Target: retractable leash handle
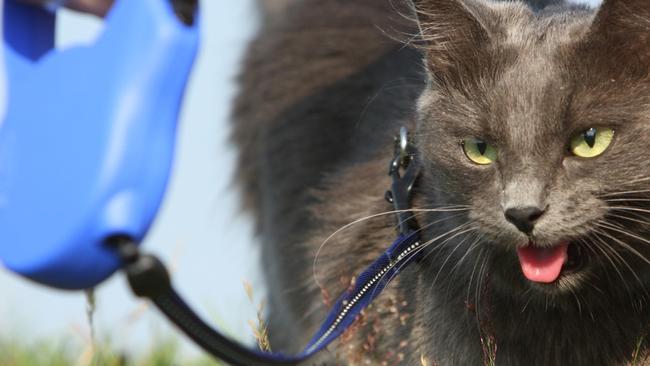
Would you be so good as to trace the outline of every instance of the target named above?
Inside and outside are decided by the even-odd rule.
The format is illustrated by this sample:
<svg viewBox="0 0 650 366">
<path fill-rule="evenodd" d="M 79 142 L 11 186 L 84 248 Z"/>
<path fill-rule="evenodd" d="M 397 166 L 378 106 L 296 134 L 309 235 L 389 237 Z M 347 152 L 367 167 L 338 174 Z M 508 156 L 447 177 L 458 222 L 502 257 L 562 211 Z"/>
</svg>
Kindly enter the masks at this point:
<svg viewBox="0 0 650 366">
<path fill-rule="evenodd" d="M 166 186 L 172 159 L 177 119 L 185 87 L 198 47 L 198 24 L 184 24 L 174 13 L 172 0 L 117 0 L 105 20 L 103 33 L 93 45 L 60 51 L 53 48 L 55 15 L 40 9 L 6 0 L 3 18 L 5 66 L 8 82 L 8 109 L 0 128 L 0 259 L 7 268 L 40 283 L 64 289 L 82 289 L 96 286 L 120 267 L 120 259 L 113 250 L 105 245 L 105 239 L 117 235 L 126 235 L 139 241 L 144 237 L 158 209 Z"/>
</svg>

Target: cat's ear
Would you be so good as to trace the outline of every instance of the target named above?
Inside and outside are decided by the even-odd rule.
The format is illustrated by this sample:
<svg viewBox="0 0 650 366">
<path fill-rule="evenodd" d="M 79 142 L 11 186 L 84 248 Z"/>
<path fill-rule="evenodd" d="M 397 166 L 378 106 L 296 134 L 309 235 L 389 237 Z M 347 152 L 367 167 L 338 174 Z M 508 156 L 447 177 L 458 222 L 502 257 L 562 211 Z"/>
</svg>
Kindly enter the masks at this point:
<svg viewBox="0 0 650 366">
<path fill-rule="evenodd" d="M 650 0 L 604 0 L 604 1 L 595 17 L 587 37 L 588 41 L 606 51 L 610 54 L 622 57 L 630 57 L 640 59 L 644 62 L 650 61 Z"/>
<path fill-rule="evenodd" d="M 484 20 L 490 18 L 490 9 L 486 5 L 474 0 L 412 0 L 413 7 L 417 18 L 419 29 L 418 41 L 422 47 L 429 72 L 436 79 L 445 79 L 458 77 L 464 73 L 474 69 L 475 63 L 480 62 L 483 53 L 491 39 L 493 30 Z"/>
</svg>

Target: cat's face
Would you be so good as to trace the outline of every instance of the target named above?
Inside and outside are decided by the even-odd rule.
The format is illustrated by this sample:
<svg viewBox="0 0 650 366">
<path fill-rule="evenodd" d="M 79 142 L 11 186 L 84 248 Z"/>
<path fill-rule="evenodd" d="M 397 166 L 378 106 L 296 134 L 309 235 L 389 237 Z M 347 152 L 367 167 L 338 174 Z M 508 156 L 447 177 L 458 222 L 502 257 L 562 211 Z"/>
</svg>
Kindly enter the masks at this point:
<svg viewBox="0 0 650 366">
<path fill-rule="evenodd" d="M 491 257 L 492 272 L 504 288 L 531 288 L 560 296 L 596 288 L 599 292 L 616 287 L 644 287 L 650 268 L 650 178 L 650 58 L 647 53 L 649 38 L 642 34 L 648 25 L 634 18 L 640 14 L 650 15 L 650 3 L 640 0 L 607 0 L 597 15 L 581 9 L 557 14 L 534 14 L 520 3 L 488 5 L 450 0 L 418 1 L 430 83 L 420 100 L 417 136 L 425 175 L 421 186 L 431 204 L 458 205 L 467 209 L 447 219 L 441 227 L 458 235 L 442 245 L 451 245 L 433 262 L 453 258 L 469 271 L 483 255 Z"/>
</svg>

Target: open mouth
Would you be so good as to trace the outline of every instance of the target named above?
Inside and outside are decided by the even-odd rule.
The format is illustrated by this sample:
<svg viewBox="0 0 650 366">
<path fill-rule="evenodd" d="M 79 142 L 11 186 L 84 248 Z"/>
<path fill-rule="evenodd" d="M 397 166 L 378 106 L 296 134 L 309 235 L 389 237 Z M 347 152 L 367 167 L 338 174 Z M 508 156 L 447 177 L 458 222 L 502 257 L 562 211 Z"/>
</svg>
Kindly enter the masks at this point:
<svg viewBox="0 0 650 366">
<path fill-rule="evenodd" d="M 556 282 L 561 276 L 575 273 L 582 269 L 586 261 L 586 256 L 580 246 L 572 242 L 566 240 L 558 243 L 550 247 L 541 247 L 537 246 L 532 242 L 525 246 L 517 249 L 517 252 L 522 272 L 527 279 L 535 283 L 548 284 Z"/>
</svg>

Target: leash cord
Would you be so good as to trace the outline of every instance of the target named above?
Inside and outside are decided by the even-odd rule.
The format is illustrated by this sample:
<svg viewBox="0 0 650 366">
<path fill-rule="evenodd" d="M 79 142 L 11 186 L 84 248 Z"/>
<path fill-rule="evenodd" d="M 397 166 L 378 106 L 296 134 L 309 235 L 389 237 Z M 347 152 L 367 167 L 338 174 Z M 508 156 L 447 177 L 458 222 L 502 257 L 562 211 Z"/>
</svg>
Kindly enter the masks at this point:
<svg viewBox="0 0 650 366">
<path fill-rule="evenodd" d="M 126 236 L 117 236 L 109 239 L 106 244 L 116 250 L 124 264 L 124 269 L 130 286 L 135 296 L 147 298 L 172 322 L 199 346 L 212 355 L 233 365 L 242 366 L 260 365 L 258 366 L 297 365 L 297 361 L 278 359 L 248 349 L 222 335 L 202 320 L 185 302 L 172 286 L 168 270 L 162 262 L 155 256 L 146 254 L 141 254 L 135 242 Z"/>
<path fill-rule="evenodd" d="M 136 296 L 150 299 L 162 313 L 191 339 L 208 353 L 233 365 L 240 366 L 260 366 L 297 365 L 324 349 L 353 324 L 360 312 L 370 304 L 396 275 L 419 257 L 422 247 L 416 231 L 406 235 L 401 234 L 391 247 L 357 277 L 354 288 L 344 292 L 333 307 L 317 333 L 313 337 L 302 353 L 292 356 L 249 349 L 227 338 L 202 320 L 173 288 L 169 274 L 164 264 L 153 255 L 141 254 L 134 240 L 124 236 L 114 237 L 108 240 L 107 244 L 116 250 L 124 265 L 123 269 L 126 273 L 131 289 Z"/>
</svg>

